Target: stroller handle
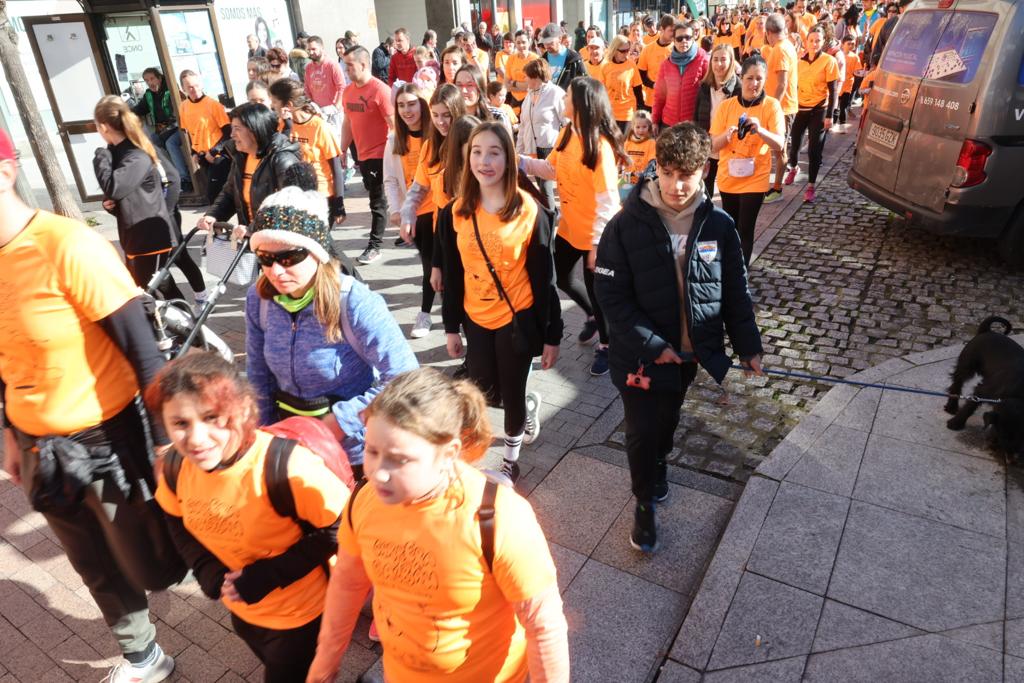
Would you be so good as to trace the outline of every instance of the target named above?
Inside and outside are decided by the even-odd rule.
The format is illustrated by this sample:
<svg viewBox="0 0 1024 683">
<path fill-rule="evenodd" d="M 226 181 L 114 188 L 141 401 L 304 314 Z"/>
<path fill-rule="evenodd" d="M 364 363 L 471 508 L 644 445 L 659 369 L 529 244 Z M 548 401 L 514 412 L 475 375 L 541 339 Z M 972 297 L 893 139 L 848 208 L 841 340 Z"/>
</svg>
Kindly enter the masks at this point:
<svg viewBox="0 0 1024 683">
<path fill-rule="evenodd" d="M 146 287 L 146 293 L 157 299 L 157 293 L 160 286 L 169 275 L 171 266 L 175 263 L 180 254 L 187 248 L 189 242 L 200 228 L 196 227 L 191 230 L 170 253 L 165 265 L 154 273 Z"/>
<path fill-rule="evenodd" d="M 200 333 L 205 322 L 211 313 L 216 300 L 222 292 L 224 281 L 223 279 L 211 295 L 211 299 L 201 312 L 197 319 L 195 320 L 193 328 L 177 353 L 176 358 L 183 356 L 191 347 Z M 234 256 L 227 271 L 229 274 L 235 269 L 242 257 L 249 249 L 249 244 L 250 236 L 246 235 L 239 243 Z"/>
</svg>

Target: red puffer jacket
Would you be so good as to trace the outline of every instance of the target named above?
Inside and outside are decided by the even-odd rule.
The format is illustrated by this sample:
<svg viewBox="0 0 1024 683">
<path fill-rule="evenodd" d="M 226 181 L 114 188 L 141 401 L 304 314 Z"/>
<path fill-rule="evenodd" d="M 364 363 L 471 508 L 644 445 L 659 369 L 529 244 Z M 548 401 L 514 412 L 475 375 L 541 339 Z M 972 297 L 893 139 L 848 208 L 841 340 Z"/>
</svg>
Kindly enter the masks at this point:
<svg viewBox="0 0 1024 683">
<path fill-rule="evenodd" d="M 694 119 L 696 104 L 701 81 L 709 70 L 709 55 L 703 50 L 698 48 L 697 55 L 686 67 L 684 73 L 680 76 L 679 69 L 669 58 L 662 63 L 656 79 L 652 117 L 655 124 L 669 126 Z"/>
</svg>

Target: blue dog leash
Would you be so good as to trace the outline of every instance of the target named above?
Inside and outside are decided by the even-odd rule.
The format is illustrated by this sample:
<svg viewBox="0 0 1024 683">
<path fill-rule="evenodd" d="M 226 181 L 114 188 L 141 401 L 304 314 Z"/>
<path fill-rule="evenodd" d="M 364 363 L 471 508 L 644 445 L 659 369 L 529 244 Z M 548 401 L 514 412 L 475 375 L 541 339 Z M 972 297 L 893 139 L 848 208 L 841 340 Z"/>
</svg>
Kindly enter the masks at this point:
<svg viewBox="0 0 1024 683">
<path fill-rule="evenodd" d="M 797 372 L 762 368 L 765 374 L 799 379 L 857 386 L 864 388 L 872 388 L 937 397 L 963 399 L 971 402 L 996 404 L 1000 403 L 1001 399 L 988 399 L 979 397 L 975 395 L 964 396 L 935 391 L 881 383 L 872 383 Z M 742 370 L 749 373 L 749 368 L 741 365 L 731 364 L 729 369 Z"/>
</svg>

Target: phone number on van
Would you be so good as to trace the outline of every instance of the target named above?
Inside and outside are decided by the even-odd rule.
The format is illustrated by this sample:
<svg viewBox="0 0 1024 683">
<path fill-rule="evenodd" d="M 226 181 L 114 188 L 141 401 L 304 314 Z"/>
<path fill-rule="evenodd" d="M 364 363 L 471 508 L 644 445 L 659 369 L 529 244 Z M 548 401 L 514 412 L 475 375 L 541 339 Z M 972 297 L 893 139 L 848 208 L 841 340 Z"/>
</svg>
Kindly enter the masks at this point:
<svg viewBox="0 0 1024 683">
<path fill-rule="evenodd" d="M 956 111 L 959 109 L 960 102 L 955 100 L 947 100 L 939 98 L 934 98 L 930 96 L 921 96 L 919 99 L 919 103 L 924 106 L 930 106 L 938 108 L 944 108 L 949 110 Z"/>
</svg>

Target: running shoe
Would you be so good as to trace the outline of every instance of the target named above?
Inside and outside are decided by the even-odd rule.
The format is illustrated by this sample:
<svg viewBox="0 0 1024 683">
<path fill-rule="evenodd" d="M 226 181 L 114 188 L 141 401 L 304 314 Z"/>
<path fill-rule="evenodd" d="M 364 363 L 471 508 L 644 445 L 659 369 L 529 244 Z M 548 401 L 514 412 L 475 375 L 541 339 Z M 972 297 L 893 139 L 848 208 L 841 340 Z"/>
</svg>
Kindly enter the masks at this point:
<svg viewBox="0 0 1024 683">
<path fill-rule="evenodd" d="M 603 348 L 599 348 L 595 351 L 595 355 L 590 370 L 590 374 L 593 376 L 605 376 L 609 371 L 608 347 Z"/>
<path fill-rule="evenodd" d="M 537 392 L 529 392 L 526 397 L 526 423 L 525 432 L 523 436 L 523 444 L 530 444 L 534 442 L 538 436 L 540 432 L 541 423 L 539 413 L 539 409 L 541 405 L 541 395 Z"/>
<path fill-rule="evenodd" d="M 377 260 L 381 255 L 380 250 L 373 247 L 367 247 L 361 255 L 356 258 L 357 262 L 362 265 L 367 265 Z"/>
<path fill-rule="evenodd" d="M 589 345 L 595 342 L 599 336 L 598 326 L 596 320 L 592 318 L 586 320 L 582 330 L 578 336 L 578 342 L 582 345 Z"/>
<path fill-rule="evenodd" d="M 654 486 L 653 500 L 657 503 L 662 503 L 667 500 L 669 493 L 669 488 L 666 481 L 662 481 Z"/>
<path fill-rule="evenodd" d="M 808 186 L 805 192 L 803 201 L 806 203 L 813 203 L 816 197 L 815 188 L 812 186 Z"/>
<path fill-rule="evenodd" d="M 772 188 L 767 192 L 763 201 L 764 204 L 769 204 L 778 202 L 783 199 L 783 194 L 781 189 L 776 189 Z"/>
<path fill-rule="evenodd" d="M 456 368 L 453 374 L 453 379 L 459 380 L 468 377 L 468 366 L 465 358 L 462 363 Z"/>
<path fill-rule="evenodd" d="M 629 538 L 630 545 L 636 550 L 646 553 L 653 553 L 657 547 L 657 529 L 654 504 L 649 502 L 645 503 L 637 502 L 634 517 L 634 525 Z"/>
<path fill-rule="evenodd" d="M 503 459 L 500 467 L 497 473 L 499 477 L 506 479 L 509 486 L 514 487 L 520 476 L 520 468 L 517 461 L 512 461 L 507 459 Z"/>
<path fill-rule="evenodd" d="M 166 679 L 170 676 L 175 667 L 174 659 L 162 651 L 159 645 L 155 645 L 156 650 L 151 662 L 143 666 L 136 666 L 127 661 L 123 661 L 111 669 L 101 683 L 157 683 Z"/>
<path fill-rule="evenodd" d="M 799 167 L 793 167 L 788 169 L 786 174 L 784 178 L 784 185 L 791 185 L 795 182 L 797 175 L 799 171 Z"/>
<path fill-rule="evenodd" d="M 412 244 L 407 242 L 399 236 L 394 242 L 394 246 L 400 248 L 409 248 L 415 246 Z"/>
<path fill-rule="evenodd" d="M 380 643 L 380 638 L 374 619 L 369 628 L 367 636 L 369 640 L 376 643 Z"/>
<path fill-rule="evenodd" d="M 417 339 L 424 337 L 428 334 L 432 325 L 432 321 L 430 313 L 420 311 L 417 315 L 410 334 L 410 338 Z"/>
</svg>

